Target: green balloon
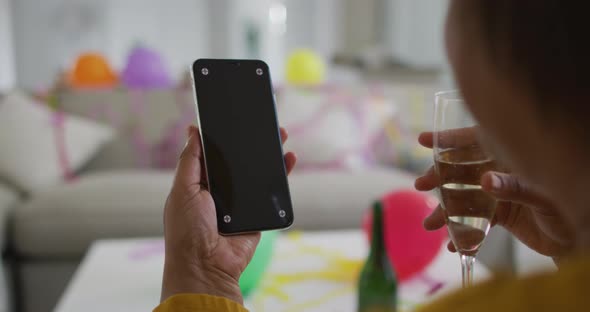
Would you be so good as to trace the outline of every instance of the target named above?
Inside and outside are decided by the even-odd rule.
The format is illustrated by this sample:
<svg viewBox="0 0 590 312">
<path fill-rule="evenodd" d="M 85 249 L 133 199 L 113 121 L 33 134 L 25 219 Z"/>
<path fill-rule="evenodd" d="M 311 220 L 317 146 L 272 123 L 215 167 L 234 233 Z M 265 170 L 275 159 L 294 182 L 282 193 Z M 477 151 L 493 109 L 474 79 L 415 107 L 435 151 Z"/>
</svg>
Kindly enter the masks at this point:
<svg viewBox="0 0 590 312">
<path fill-rule="evenodd" d="M 270 263 L 272 257 L 274 245 L 277 236 L 277 232 L 264 232 L 262 236 L 253 258 L 242 274 L 240 280 L 239 279 L 240 288 L 244 297 L 248 296 L 258 285 L 263 275 Z"/>
</svg>

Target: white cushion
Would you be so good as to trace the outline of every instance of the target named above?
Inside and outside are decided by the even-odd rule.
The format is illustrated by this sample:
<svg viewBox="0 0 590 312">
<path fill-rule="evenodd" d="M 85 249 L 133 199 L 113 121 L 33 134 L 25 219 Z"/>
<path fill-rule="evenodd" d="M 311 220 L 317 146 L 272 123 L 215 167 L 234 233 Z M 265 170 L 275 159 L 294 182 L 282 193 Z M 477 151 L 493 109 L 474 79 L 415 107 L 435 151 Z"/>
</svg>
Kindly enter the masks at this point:
<svg viewBox="0 0 590 312">
<path fill-rule="evenodd" d="M 295 212 L 294 228 L 308 230 L 343 229 L 360 227 L 363 214 L 372 203 L 388 192 L 403 189 L 413 189 L 414 177 L 404 172 L 390 168 L 374 168 L 374 169 L 350 172 L 342 171 L 308 172 L 293 174 L 290 178 L 290 186 Z"/>
<path fill-rule="evenodd" d="M 325 88 L 309 88 L 287 87 L 282 88 L 277 91 L 277 111 L 280 124 L 289 131 L 289 139 L 285 145 L 285 149 L 297 151 L 299 162 L 297 169 L 316 168 L 341 168 L 354 169 L 365 168 L 372 163 L 371 143 L 382 130 L 383 123 L 392 117 L 395 111 L 395 106 L 384 98 L 372 96 L 370 91 L 361 88 L 341 87 L 334 86 Z"/>
<path fill-rule="evenodd" d="M 142 171 L 119 171 L 98 173 L 80 177 L 75 183 L 57 185 L 37 194 L 29 201 L 15 210 L 14 225 L 14 233 L 15 247 L 20 254 L 38 258 L 65 257 L 77 257 L 83 254 L 92 241 L 102 238 L 112 238 L 162 235 L 162 223 L 163 209 L 172 181 L 172 172 Z"/>
<path fill-rule="evenodd" d="M 9 209 L 17 202 L 19 198 L 19 194 L 18 191 L 11 187 L 1 182 L 0 183 L 0 214 L 1 214 Z"/>
<path fill-rule="evenodd" d="M 77 117 L 61 115 L 61 124 L 64 132 L 59 132 L 55 126 L 55 119 L 57 115 L 46 106 L 35 101 L 19 93 L 13 93 L 6 96 L 0 104 L 0 158 L 0 177 L 12 183 L 26 192 L 34 192 L 61 181 L 67 169 L 74 171 L 78 169 L 88 161 L 102 145 L 113 137 L 113 131 L 109 127 L 101 125 L 95 122 Z M 60 157 L 60 150 L 66 157 L 67 164 Z M 60 145 L 57 139 L 62 137 L 64 144 Z"/>
<path fill-rule="evenodd" d="M 164 204 L 172 183 L 172 173 L 151 171 L 120 172 L 94 174 L 81 177 L 76 183 L 57 186 L 39 194 L 15 211 L 14 230 L 15 245 L 20 254 L 33 258 L 60 258 L 81 256 L 85 250 L 93 240 L 104 238 L 137 237 L 162 235 L 162 218 Z M 389 191 L 412 187 L 413 177 L 391 169 L 382 169 L 355 173 L 340 172 L 306 173 L 297 173 L 289 177 L 295 212 L 295 229 L 355 228 L 360 226 L 362 214 L 372 201 Z"/>
<path fill-rule="evenodd" d="M 6 222 L 7 216 L 10 210 L 15 207 L 19 199 L 19 193 L 14 189 L 0 182 L 0 249 L 2 249 L 5 245 Z"/>
</svg>

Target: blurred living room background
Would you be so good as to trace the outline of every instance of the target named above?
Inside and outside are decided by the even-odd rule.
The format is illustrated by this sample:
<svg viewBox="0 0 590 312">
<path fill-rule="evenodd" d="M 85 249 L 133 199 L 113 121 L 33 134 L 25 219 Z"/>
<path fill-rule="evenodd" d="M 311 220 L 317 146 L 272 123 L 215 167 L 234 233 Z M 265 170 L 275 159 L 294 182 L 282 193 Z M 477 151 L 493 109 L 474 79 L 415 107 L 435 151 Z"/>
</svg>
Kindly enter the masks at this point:
<svg viewBox="0 0 590 312">
<path fill-rule="evenodd" d="M 447 1 L 427 0 L 59 0 L 0 0 L 0 237 L 5 268 L 2 274 L 0 311 L 52 311 L 90 245 L 96 240 L 162 236 L 162 210 L 178 155 L 184 143 L 186 126 L 195 121 L 193 96 L 188 68 L 198 58 L 258 58 L 269 63 L 276 92 L 279 121 L 291 133 L 287 148 L 299 154 L 299 165 L 290 179 L 296 217 L 295 230 L 357 229 L 368 205 L 387 192 L 412 188 L 414 177 L 430 167 L 432 154 L 415 143 L 418 132 L 431 129 L 434 92 L 454 88 L 443 45 L 443 26 Z M 498 229 L 493 231 L 480 258 L 493 271 L 527 271 L 546 264 L 546 259 L 537 258 Z M 306 74 L 297 71 L 309 65 L 314 84 L 300 84 Z"/>
</svg>

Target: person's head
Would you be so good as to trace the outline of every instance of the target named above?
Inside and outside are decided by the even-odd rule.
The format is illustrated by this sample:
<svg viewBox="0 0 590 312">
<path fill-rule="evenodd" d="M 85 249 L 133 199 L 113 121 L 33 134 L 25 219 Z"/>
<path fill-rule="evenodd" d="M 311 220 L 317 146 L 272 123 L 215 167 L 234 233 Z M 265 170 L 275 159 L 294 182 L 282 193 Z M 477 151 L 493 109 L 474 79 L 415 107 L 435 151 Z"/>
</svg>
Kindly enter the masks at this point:
<svg viewBox="0 0 590 312">
<path fill-rule="evenodd" d="M 479 122 L 494 152 L 514 170 L 545 189 L 554 188 L 556 184 L 564 183 L 571 174 L 575 173 L 575 165 L 582 172 L 588 173 L 587 164 L 582 161 L 590 157 L 590 66 L 590 46 L 587 35 L 590 29 L 587 23 L 590 6 L 588 1 L 522 0 L 452 0 L 446 27 L 446 41 L 447 51 L 456 80 L 469 108 Z"/>
</svg>

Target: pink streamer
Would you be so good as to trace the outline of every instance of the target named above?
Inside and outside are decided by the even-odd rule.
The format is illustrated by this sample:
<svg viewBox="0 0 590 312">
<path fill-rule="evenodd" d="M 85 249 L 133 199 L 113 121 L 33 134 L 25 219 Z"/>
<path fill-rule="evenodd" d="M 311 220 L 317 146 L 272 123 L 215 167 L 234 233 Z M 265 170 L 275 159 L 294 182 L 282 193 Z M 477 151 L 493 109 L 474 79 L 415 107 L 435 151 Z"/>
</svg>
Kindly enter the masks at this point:
<svg viewBox="0 0 590 312">
<path fill-rule="evenodd" d="M 364 139 L 369 139 L 369 140 L 364 140 L 362 146 L 359 151 L 365 165 L 372 163 L 372 153 L 369 146 L 370 139 L 368 131 L 367 126 L 367 118 L 366 109 L 364 103 L 358 104 L 357 101 L 361 101 L 361 98 L 357 98 L 348 103 L 349 108 L 356 123 L 358 129 L 362 132 L 361 137 Z"/>
<path fill-rule="evenodd" d="M 165 250 L 165 246 L 163 241 L 156 241 L 154 242 L 150 242 L 134 250 L 129 253 L 129 258 L 135 261 L 139 261 L 147 259 L 153 256 L 159 256 L 164 254 Z"/>
<path fill-rule="evenodd" d="M 54 130 L 54 134 L 59 164 L 62 171 L 62 175 L 66 182 L 71 182 L 75 180 L 75 176 L 71 168 L 68 157 L 67 150 L 65 135 L 65 114 L 61 111 L 55 111 L 52 116 L 52 123 Z"/>
<path fill-rule="evenodd" d="M 420 274 L 419 279 L 430 287 L 431 288 L 427 291 L 427 295 L 431 296 L 435 294 L 437 292 L 444 287 L 445 283 L 440 281 L 437 281 L 425 274 Z"/>
<path fill-rule="evenodd" d="M 120 116 L 116 114 L 110 105 L 103 103 L 96 103 L 90 108 L 89 113 L 91 119 L 96 120 L 103 120 L 111 125 L 115 128 L 119 129 L 121 126 L 121 120 Z"/>
<path fill-rule="evenodd" d="M 346 103 L 350 102 L 351 100 L 350 96 L 344 94 L 337 89 L 325 87 L 324 90 L 329 92 L 330 94 L 327 101 L 322 104 L 317 112 L 310 119 L 297 123 L 289 125 L 289 133 L 292 135 L 297 135 L 302 134 L 313 129 L 318 126 L 321 122 L 328 114 L 328 113 L 333 107 L 343 105 L 347 105 Z"/>
<path fill-rule="evenodd" d="M 374 138 L 369 138 L 369 134 L 366 125 L 367 118 L 364 103 L 358 103 L 361 99 L 358 97 L 349 95 L 330 85 L 327 85 L 322 87 L 314 88 L 315 91 L 321 91 L 329 93 L 328 100 L 320 106 L 319 110 L 308 120 L 288 126 L 289 132 L 292 136 L 297 135 L 304 135 L 320 125 L 323 120 L 334 106 L 346 105 L 351 113 L 357 128 L 362 132 L 360 137 L 369 139 L 359 148 L 356 148 L 343 152 L 336 159 L 320 164 L 304 164 L 298 167 L 303 170 L 330 170 L 345 167 L 346 160 L 350 157 L 360 156 L 364 164 L 370 164 L 374 162 L 371 142 Z M 299 152 L 304 154 L 304 151 Z"/>
<path fill-rule="evenodd" d="M 130 108 L 132 113 L 136 115 L 137 124 L 135 126 L 132 130 L 132 144 L 134 145 L 138 159 L 138 165 L 141 167 L 148 167 L 150 163 L 149 147 L 147 141 L 144 136 L 142 132 L 141 126 L 141 122 L 145 116 L 145 101 L 144 94 L 139 90 L 130 90 Z"/>
<path fill-rule="evenodd" d="M 159 143 L 153 148 L 155 149 L 154 154 L 157 155 L 157 166 L 160 168 L 174 168 L 185 137 L 184 133 L 186 128 L 191 124 L 193 124 L 196 117 L 195 114 L 195 110 L 191 103 L 193 102 L 185 96 L 189 94 L 178 89 L 175 95 L 175 103 L 178 109 L 181 113 L 181 117 L 177 120 L 172 121 L 167 127 L 165 134 Z"/>
<path fill-rule="evenodd" d="M 321 122 L 325 117 L 331 108 L 340 104 L 338 103 L 330 102 L 322 104 L 318 111 L 309 119 L 302 122 L 289 125 L 289 133 L 292 135 L 300 135 L 315 128 L 317 126 L 319 126 Z"/>
</svg>

